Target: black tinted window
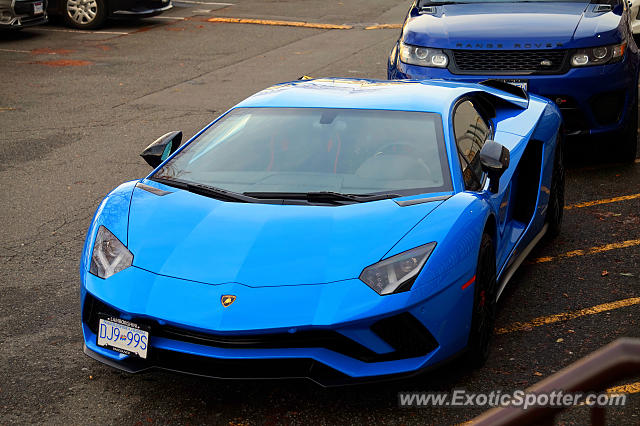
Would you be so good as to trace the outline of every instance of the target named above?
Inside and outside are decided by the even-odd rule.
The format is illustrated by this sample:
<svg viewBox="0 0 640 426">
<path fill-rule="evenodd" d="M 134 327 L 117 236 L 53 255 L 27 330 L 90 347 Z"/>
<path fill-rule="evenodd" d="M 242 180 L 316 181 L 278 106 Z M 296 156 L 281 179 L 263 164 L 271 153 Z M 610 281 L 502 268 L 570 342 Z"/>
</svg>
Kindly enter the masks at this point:
<svg viewBox="0 0 640 426">
<path fill-rule="evenodd" d="M 480 115 L 471 101 L 464 101 L 457 106 L 454 115 L 454 131 L 464 178 L 466 190 L 479 190 L 482 182 L 482 171 L 480 162 L 479 153 L 490 134 L 491 130 L 487 123 Z"/>
</svg>

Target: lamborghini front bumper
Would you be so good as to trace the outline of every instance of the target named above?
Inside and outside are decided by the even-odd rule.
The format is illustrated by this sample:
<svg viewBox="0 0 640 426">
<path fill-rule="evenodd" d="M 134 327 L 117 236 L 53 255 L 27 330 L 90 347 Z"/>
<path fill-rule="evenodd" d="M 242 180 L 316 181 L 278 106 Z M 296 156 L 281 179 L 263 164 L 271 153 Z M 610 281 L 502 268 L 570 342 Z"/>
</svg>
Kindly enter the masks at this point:
<svg viewBox="0 0 640 426">
<path fill-rule="evenodd" d="M 85 352 L 94 359 L 132 373 L 157 368 L 220 378 L 309 378 L 323 385 L 348 383 L 416 372 L 447 359 L 466 346 L 471 299 L 462 295 L 458 281 L 432 297 L 419 300 L 410 292 L 389 296 L 379 296 L 357 279 L 330 284 L 261 288 L 253 288 L 238 284 L 210 285 L 161 276 L 131 266 L 105 281 L 88 273 L 83 274 L 82 299 L 82 318 Z M 142 326 L 149 331 L 149 350 L 146 359 L 113 351 L 97 345 L 98 321 L 104 317 L 117 317 Z M 220 302 L 222 295 L 235 294 L 237 301 L 225 308 Z"/>
</svg>

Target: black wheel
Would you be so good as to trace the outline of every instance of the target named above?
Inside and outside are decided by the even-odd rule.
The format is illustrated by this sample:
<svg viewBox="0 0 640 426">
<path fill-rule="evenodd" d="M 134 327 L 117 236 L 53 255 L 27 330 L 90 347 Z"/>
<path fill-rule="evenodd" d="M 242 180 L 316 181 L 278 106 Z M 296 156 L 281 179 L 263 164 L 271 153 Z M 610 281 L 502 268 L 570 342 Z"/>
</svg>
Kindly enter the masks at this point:
<svg viewBox="0 0 640 426">
<path fill-rule="evenodd" d="M 555 238 L 560 234 L 563 217 L 565 202 L 565 171 L 563 155 L 563 147 L 560 139 L 558 139 L 555 158 L 550 191 L 550 195 L 546 217 L 546 221 L 548 225 L 547 236 L 550 238 Z"/>
<path fill-rule="evenodd" d="M 471 327 L 466 357 L 466 362 L 474 368 L 482 367 L 488 358 L 489 352 L 494 330 L 496 310 L 496 294 L 497 290 L 495 256 L 495 250 L 491 236 L 485 233 L 482 238 L 478 259 L 474 289 L 474 298 Z"/>
<path fill-rule="evenodd" d="M 66 24 L 72 27 L 80 29 L 96 29 L 103 25 L 107 17 L 107 10 L 105 0 L 63 0 L 63 14 Z"/>
<path fill-rule="evenodd" d="M 638 135 L 638 98 L 637 95 L 635 101 L 628 112 L 628 116 L 624 127 L 620 133 L 618 140 L 615 141 L 617 148 L 616 152 L 618 160 L 627 163 L 633 163 L 635 160 L 637 155 Z"/>
</svg>

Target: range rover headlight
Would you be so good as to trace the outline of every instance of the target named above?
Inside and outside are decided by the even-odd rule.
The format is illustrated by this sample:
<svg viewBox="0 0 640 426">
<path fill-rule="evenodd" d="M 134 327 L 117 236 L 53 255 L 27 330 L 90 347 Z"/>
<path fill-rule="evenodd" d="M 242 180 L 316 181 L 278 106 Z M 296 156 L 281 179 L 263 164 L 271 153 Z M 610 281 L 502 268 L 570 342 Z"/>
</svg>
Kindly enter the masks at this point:
<svg viewBox="0 0 640 426">
<path fill-rule="evenodd" d="M 90 268 L 89 272 L 101 278 L 105 279 L 127 268 L 132 265 L 133 255 L 120 240 L 116 237 L 105 227 L 101 225 L 98 230 L 92 253 Z"/>
<path fill-rule="evenodd" d="M 581 49 L 576 50 L 572 56 L 571 61 L 571 65 L 574 67 L 590 66 L 599 65 L 620 61 L 623 57 L 626 49 L 627 43 L 625 42 L 617 45 L 601 46 L 593 48 Z"/>
<path fill-rule="evenodd" d="M 449 62 L 448 56 L 440 49 L 436 49 L 405 44 L 401 42 L 399 49 L 399 56 L 401 61 L 408 64 L 429 67 L 446 68 Z"/>
<path fill-rule="evenodd" d="M 359 278 L 380 295 L 385 295 L 407 291 L 410 289 L 429 257 L 437 243 L 433 242 L 428 244 L 412 249 L 383 260 L 364 269 Z"/>
</svg>

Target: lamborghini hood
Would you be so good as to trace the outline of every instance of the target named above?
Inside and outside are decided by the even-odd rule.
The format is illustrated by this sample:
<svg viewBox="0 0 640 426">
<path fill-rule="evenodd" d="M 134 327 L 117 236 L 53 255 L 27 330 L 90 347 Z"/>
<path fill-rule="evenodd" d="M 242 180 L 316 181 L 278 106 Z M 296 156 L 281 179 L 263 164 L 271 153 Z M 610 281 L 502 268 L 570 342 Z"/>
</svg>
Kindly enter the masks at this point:
<svg viewBox="0 0 640 426">
<path fill-rule="evenodd" d="M 440 204 L 440 201 L 404 207 L 388 200 L 334 207 L 255 204 L 224 202 L 185 191 L 167 187 L 173 192 L 165 195 L 156 195 L 136 187 L 132 196 L 129 216 L 128 247 L 134 256 L 133 265 L 157 274 L 211 284 L 238 283 L 253 287 L 317 284 L 357 278 L 365 267 L 378 261 L 414 226 Z"/>
<path fill-rule="evenodd" d="M 570 43 L 590 2 L 586 1 L 580 2 L 519 2 L 507 3 L 503 2 L 471 4 L 452 4 L 435 7 L 436 13 L 430 14 L 426 13 L 412 18 L 407 22 L 404 31 L 404 42 L 413 45 L 454 49 L 477 49 L 481 50 L 504 49 L 543 49 L 564 46 Z"/>
</svg>

